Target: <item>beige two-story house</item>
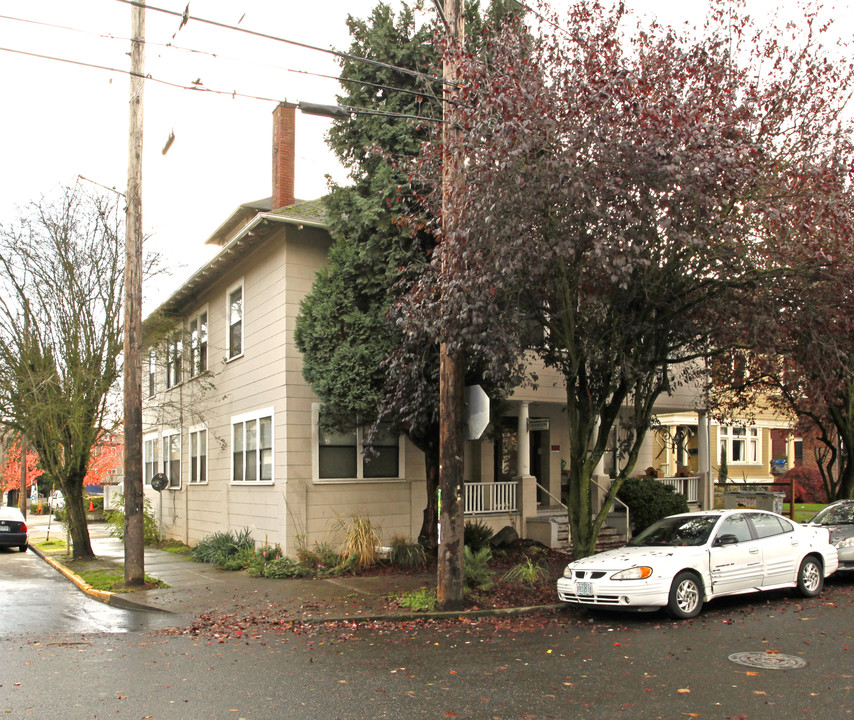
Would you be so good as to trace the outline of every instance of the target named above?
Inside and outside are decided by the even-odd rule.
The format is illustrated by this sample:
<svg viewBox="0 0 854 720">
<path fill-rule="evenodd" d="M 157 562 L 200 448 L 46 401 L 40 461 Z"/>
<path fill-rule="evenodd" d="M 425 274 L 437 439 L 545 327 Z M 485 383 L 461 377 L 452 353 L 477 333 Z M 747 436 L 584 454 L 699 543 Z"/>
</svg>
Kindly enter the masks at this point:
<svg viewBox="0 0 854 720">
<path fill-rule="evenodd" d="M 144 490 L 159 514 L 164 534 L 192 545 L 215 531 L 249 529 L 257 544 L 278 543 L 291 555 L 299 542 L 325 542 L 336 520 L 356 514 L 372 519 L 386 541 L 395 535 L 416 538 L 421 525 L 426 489 L 423 455 L 401 435 L 381 439 L 377 457 L 367 464 L 361 454 L 363 427 L 336 434 L 324 433 L 318 426 L 321 403 L 301 376 L 302 359 L 292 339 L 300 302 L 310 290 L 317 270 L 323 266 L 331 243 L 322 199 L 309 202 L 294 200 L 294 107 L 282 104 L 274 112 L 272 197 L 238 207 L 206 241 L 219 251 L 146 319 L 147 354 L 144 393 Z M 466 514 L 496 528 L 511 524 L 520 534 L 554 545 L 566 542 L 565 512 L 561 506 L 562 476 L 568 448 L 564 387 L 560 376 L 540 368 L 538 389 L 520 388 L 506 404 L 506 414 L 486 437 L 466 442 Z M 719 428 L 714 435 L 695 388 L 684 388 L 657 406 L 674 426 L 694 427 L 693 441 L 683 443 L 691 480 L 683 487 L 696 507 L 711 504 L 712 450 L 723 437 Z M 636 467 L 677 468 L 672 442 L 665 450 L 652 434 Z M 618 460 L 613 454 L 601 462 L 597 480 L 604 489 Z M 169 482 L 159 498 L 151 486 L 151 478 L 162 471 Z M 748 440 L 745 458 L 756 450 Z"/>
</svg>

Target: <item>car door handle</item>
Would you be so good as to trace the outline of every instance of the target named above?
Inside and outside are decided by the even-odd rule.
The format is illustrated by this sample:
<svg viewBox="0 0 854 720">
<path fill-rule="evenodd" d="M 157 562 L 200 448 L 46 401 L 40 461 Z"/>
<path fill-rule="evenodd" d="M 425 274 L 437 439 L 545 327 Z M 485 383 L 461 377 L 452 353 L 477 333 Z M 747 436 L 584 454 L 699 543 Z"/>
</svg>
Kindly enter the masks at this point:
<svg viewBox="0 0 854 720">
<path fill-rule="evenodd" d="M 759 549 L 757 548 L 752 548 L 749 550 L 750 554 L 757 554 L 759 553 Z"/>
</svg>

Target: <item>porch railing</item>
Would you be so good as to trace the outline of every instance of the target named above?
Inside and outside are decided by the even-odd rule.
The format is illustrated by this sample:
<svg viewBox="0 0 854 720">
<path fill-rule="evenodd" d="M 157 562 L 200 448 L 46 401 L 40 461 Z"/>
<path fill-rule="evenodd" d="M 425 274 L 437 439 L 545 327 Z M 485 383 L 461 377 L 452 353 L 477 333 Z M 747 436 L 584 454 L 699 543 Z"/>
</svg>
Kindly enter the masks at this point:
<svg viewBox="0 0 854 720">
<path fill-rule="evenodd" d="M 502 512 L 514 512 L 518 511 L 517 498 L 517 481 L 503 481 L 501 482 L 465 483 L 465 501 L 464 512 L 468 515 L 472 515 Z"/>
<path fill-rule="evenodd" d="M 674 488 L 675 492 L 686 495 L 687 502 L 692 503 L 699 503 L 699 485 L 700 479 L 697 475 L 691 477 L 671 477 L 659 478 L 659 482 L 670 486 Z"/>
</svg>

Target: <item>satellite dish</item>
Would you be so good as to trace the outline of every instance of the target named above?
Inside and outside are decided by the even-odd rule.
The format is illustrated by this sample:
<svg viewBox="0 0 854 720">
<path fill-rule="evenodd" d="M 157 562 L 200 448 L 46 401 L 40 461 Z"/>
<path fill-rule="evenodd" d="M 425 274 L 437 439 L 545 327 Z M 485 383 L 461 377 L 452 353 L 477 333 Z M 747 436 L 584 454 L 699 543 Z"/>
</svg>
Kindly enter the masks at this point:
<svg viewBox="0 0 854 720">
<path fill-rule="evenodd" d="M 151 484 L 152 488 L 157 491 L 160 492 L 166 488 L 168 484 L 168 480 L 167 476 L 163 473 L 157 473 L 152 477 Z"/>
</svg>

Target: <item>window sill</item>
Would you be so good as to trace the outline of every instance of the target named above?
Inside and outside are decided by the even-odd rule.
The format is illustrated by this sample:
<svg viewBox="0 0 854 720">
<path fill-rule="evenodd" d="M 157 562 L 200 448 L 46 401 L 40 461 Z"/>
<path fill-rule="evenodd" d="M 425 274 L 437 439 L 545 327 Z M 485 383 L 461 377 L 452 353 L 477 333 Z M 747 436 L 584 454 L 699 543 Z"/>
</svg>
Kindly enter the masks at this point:
<svg viewBox="0 0 854 720">
<path fill-rule="evenodd" d="M 244 352 L 242 352 L 238 354 L 231 357 L 226 357 L 225 362 L 228 363 L 240 359 L 244 356 Z"/>
<path fill-rule="evenodd" d="M 407 482 L 406 478 L 400 477 L 396 478 L 313 478 L 312 482 L 316 485 L 364 484 L 397 484 Z"/>
<path fill-rule="evenodd" d="M 205 486 L 209 484 L 209 481 L 205 480 L 207 481 L 195 482 L 188 482 L 188 486 L 192 487 L 199 486 Z"/>
<path fill-rule="evenodd" d="M 236 487 L 248 487 L 269 486 L 273 486 L 275 483 L 275 481 L 233 481 L 233 480 L 229 482 L 229 485 Z"/>
</svg>

